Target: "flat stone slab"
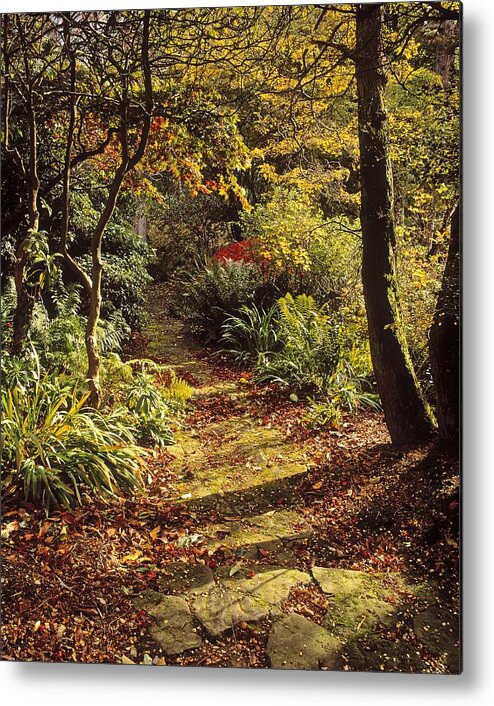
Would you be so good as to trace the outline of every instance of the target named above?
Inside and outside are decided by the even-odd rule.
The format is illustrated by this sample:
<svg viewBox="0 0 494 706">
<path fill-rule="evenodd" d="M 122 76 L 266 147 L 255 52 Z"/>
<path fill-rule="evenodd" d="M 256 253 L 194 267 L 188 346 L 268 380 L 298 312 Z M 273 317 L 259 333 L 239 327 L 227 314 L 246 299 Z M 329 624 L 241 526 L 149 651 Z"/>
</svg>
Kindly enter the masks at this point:
<svg viewBox="0 0 494 706">
<path fill-rule="evenodd" d="M 450 612 L 437 606 L 431 606 L 424 611 L 416 615 L 413 620 L 415 634 L 433 656 L 442 658 L 451 672 L 458 673 L 460 669 L 459 630 L 459 617 L 454 615 Z"/>
<path fill-rule="evenodd" d="M 395 621 L 395 607 L 383 599 L 394 590 L 381 577 L 363 572 L 350 570 L 319 567 L 313 567 L 311 572 L 324 593 L 331 595 L 330 604 L 324 622 L 325 627 L 334 634 L 346 639 L 353 638 L 372 632 L 377 624 L 392 625 Z"/>
<path fill-rule="evenodd" d="M 235 547 L 249 547 L 261 545 L 279 540 L 288 541 L 293 541 L 309 537 L 312 532 L 310 525 L 300 514 L 290 510 L 278 510 L 252 516 L 241 521 L 224 522 L 218 525 L 211 525 L 207 532 L 211 538 L 207 542 L 207 546 L 214 550 L 220 546 Z"/>
<path fill-rule="evenodd" d="M 260 426 L 254 420 L 240 416 L 233 416 L 222 421 L 208 424 L 207 435 L 194 438 L 188 432 L 180 432 L 175 435 L 177 443 L 169 451 L 175 458 L 173 464 L 179 474 L 184 472 L 187 477 L 176 484 L 178 496 L 191 493 L 191 502 L 216 495 L 229 497 L 232 505 L 232 512 L 244 507 L 243 502 L 235 503 L 235 495 L 240 492 L 248 492 L 263 487 L 266 494 L 270 494 L 268 484 L 273 484 L 273 492 L 282 480 L 305 474 L 307 470 L 307 461 L 303 448 L 296 444 L 287 442 L 283 433 L 278 430 Z"/>
<path fill-rule="evenodd" d="M 310 575 L 295 569 L 278 568 L 269 568 L 249 578 L 247 569 L 240 571 L 233 577 L 224 579 L 214 588 L 206 594 L 198 597 L 194 602 L 192 608 L 196 617 L 204 626 L 210 635 L 215 637 L 222 634 L 240 622 L 256 621 L 272 613 L 287 598 L 291 588 L 297 585 L 310 582 Z"/>
<path fill-rule="evenodd" d="M 218 586 L 207 594 L 196 599 L 193 604 L 193 611 L 196 617 L 202 624 L 211 636 L 216 637 L 231 629 L 237 624 L 241 622 L 257 621 L 269 614 L 270 606 L 261 602 L 255 597 L 228 589 L 223 586 Z"/>
<path fill-rule="evenodd" d="M 213 587 L 215 583 L 213 573 L 209 567 L 203 564 L 190 564 L 182 562 L 175 562 L 166 565 L 163 570 L 164 572 L 158 581 L 159 588 L 165 593 L 181 593 L 185 594 L 198 593 L 207 591 Z"/>
<path fill-rule="evenodd" d="M 266 652 L 270 666 L 276 669 L 317 669 L 323 667 L 330 669 L 338 668 L 339 662 L 340 641 L 332 636 L 323 628 L 304 617 L 297 614 L 290 614 L 277 621 L 272 630 L 267 643 Z"/>
<path fill-rule="evenodd" d="M 162 595 L 157 592 L 145 591 L 135 603 L 146 611 L 155 619 L 149 629 L 149 633 L 167 655 L 174 655 L 201 645 L 202 639 L 196 631 L 193 618 L 186 601 L 182 597 Z"/>
<path fill-rule="evenodd" d="M 345 647 L 343 656 L 346 667 L 352 671 L 362 671 L 420 673 L 426 671 L 427 667 L 415 646 L 408 642 L 394 642 L 384 639 L 373 639 L 364 645 L 357 642 L 352 642 Z"/>
</svg>

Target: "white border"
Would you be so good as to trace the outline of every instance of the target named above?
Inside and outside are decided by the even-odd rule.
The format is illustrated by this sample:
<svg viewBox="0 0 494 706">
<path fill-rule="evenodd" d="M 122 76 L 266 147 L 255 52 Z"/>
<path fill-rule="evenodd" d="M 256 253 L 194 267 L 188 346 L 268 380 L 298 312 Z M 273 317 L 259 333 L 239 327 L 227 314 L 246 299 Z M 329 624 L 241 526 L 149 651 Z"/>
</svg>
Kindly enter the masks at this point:
<svg viewBox="0 0 494 706">
<path fill-rule="evenodd" d="M 492 527 L 489 521 L 494 512 L 494 469 L 489 468 L 490 437 L 494 434 L 490 413 L 494 406 L 494 348 L 491 283 L 494 279 L 494 238 L 488 236 L 488 226 L 493 227 L 493 180 L 494 156 L 492 143 L 494 108 L 490 99 L 493 93 L 494 7 L 492 0 L 465 0 L 463 60 L 464 160 L 463 286 L 464 388 L 464 466 L 463 470 L 464 526 L 463 566 L 464 574 L 464 672 L 461 676 L 399 675 L 177 668 L 139 668 L 91 665 L 56 665 L 0 663 L 0 697 L 5 704 L 35 704 L 41 706 L 117 703 L 121 706 L 142 704 L 177 705 L 231 704 L 237 706 L 257 706 L 274 702 L 285 705 L 334 704 L 354 699 L 365 706 L 375 703 L 384 706 L 446 703 L 450 706 L 485 703 L 493 689 L 494 597 Z M 74 1 L 46 0 L 39 2 L 3 0 L 1 12 L 93 9 L 249 5 L 266 3 L 193 0 L 188 3 L 178 0 L 161 3 L 138 0 Z"/>
</svg>

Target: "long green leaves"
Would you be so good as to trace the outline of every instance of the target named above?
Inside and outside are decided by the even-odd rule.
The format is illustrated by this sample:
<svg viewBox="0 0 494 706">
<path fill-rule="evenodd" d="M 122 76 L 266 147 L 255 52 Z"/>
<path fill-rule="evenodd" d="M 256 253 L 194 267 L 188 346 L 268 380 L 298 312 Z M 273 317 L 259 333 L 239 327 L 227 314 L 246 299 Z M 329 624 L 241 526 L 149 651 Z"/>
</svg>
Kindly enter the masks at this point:
<svg viewBox="0 0 494 706">
<path fill-rule="evenodd" d="M 337 325 L 315 302 L 311 296 L 301 295 L 294 298 L 290 293 L 278 300 L 278 339 L 283 344 L 279 351 L 270 356 L 264 356 L 258 361 L 256 378 L 260 382 L 274 383 L 289 387 L 305 388 L 320 392 L 326 389 L 339 360 L 339 330 Z"/>
<path fill-rule="evenodd" d="M 272 307 L 266 311 L 253 304 L 251 306 L 243 305 L 236 314 L 230 315 L 222 326 L 220 343 L 225 346 L 221 352 L 225 352 L 232 356 L 237 362 L 245 364 L 257 364 L 263 356 L 268 356 L 277 351 L 281 346 L 277 328 L 278 310 L 276 306 Z"/>
<path fill-rule="evenodd" d="M 49 506 L 60 505 L 67 507 L 80 502 L 82 491 L 92 491 L 103 497 L 114 497 L 140 485 L 144 451 L 134 441 L 126 409 L 117 409 L 106 416 L 86 406 L 88 394 L 81 394 L 59 378 L 43 373 L 32 384 L 25 387 L 4 388 L 2 395 L 2 455 L 4 466 L 2 488 L 13 485 L 23 489 L 26 499 Z"/>
</svg>

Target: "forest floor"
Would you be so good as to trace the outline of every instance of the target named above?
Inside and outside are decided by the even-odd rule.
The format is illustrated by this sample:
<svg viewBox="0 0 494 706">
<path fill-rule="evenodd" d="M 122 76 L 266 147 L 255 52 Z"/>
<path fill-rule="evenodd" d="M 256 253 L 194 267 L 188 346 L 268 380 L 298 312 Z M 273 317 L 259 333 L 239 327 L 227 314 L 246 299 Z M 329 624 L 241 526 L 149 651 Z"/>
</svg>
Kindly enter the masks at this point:
<svg viewBox="0 0 494 706">
<path fill-rule="evenodd" d="M 393 449 L 381 414 L 367 411 L 345 419 L 339 431 L 314 429 L 305 422 L 305 402 L 290 400 L 285 392 L 254 384 L 248 371 L 236 369 L 211 350 L 202 350 L 181 332 L 181 323 L 168 312 L 166 285 L 154 284 L 148 292 L 149 322 L 143 334 L 133 338 L 131 356 L 149 357 L 167 364 L 195 388 L 186 418 L 175 429 L 175 446 L 150 452 L 146 494 L 108 504 L 90 498 L 82 508 L 45 513 L 28 504 L 4 508 L 2 523 L 3 659 L 242 667 L 266 667 L 455 673 L 459 672 L 458 462 L 431 444 L 409 449 Z"/>
</svg>

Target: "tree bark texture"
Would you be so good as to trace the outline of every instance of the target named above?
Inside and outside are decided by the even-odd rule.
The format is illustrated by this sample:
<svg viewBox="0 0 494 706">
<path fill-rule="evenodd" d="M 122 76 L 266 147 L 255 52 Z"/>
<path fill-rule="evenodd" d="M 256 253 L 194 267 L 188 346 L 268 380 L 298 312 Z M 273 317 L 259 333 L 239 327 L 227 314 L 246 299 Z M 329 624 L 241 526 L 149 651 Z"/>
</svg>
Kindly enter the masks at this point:
<svg viewBox="0 0 494 706">
<path fill-rule="evenodd" d="M 22 239 L 17 249 L 14 274 L 17 298 L 17 302 L 13 320 L 13 339 L 11 351 L 13 355 L 22 355 L 31 325 L 35 300 L 35 291 L 26 284 L 25 279 L 26 267 L 29 267 L 29 256 L 26 250 L 26 239 Z M 37 124 L 35 110 L 32 99 L 31 86 L 27 106 L 29 125 L 29 165 L 27 177 L 27 186 L 29 221 L 29 227 L 31 231 L 38 232 L 40 217 L 38 206 L 38 200 L 40 184 L 37 168 L 38 152 Z"/>
<path fill-rule="evenodd" d="M 384 95 L 386 80 L 382 47 L 382 21 L 383 7 L 379 4 L 359 4 L 356 13 L 356 46 L 355 59 L 357 79 L 361 188 L 361 222 L 363 241 L 363 263 L 362 272 L 372 363 L 388 429 L 393 443 L 398 445 L 413 444 L 426 439 L 432 431 L 431 414 L 422 395 L 414 372 L 402 326 L 396 274 L 393 180 L 389 154 L 387 118 Z"/>
<path fill-rule="evenodd" d="M 120 164 L 114 175 L 109 191 L 108 198 L 92 237 L 91 248 L 92 264 L 91 291 L 86 329 L 86 348 L 88 359 L 88 382 L 90 393 L 90 403 L 95 407 L 99 407 L 100 397 L 100 385 L 99 381 L 100 361 L 97 339 L 97 328 L 101 307 L 101 284 L 103 268 L 102 257 L 102 242 L 105 229 L 113 214 L 125 175 L 135 167 L 144 155 L 150 131 L 153 105 L 153 93 L 149 54 L 150 11 L 145 11 L 143 18 L 143 30 L 141 52 L 141 57 L 144 85 L 144 105 L 143 120 L 138 144 L 133 154 L 129 155 L 128 142 L 128 111 L 129 103 L 127 77 L 122 73 L 122 89 L 120 129 L 121 151 L 121 159 Z"/>
<path fill-rule="evenodd" d="M 447 260 L 443 276 L 441 291 L 438 298 L 429 338 L 429 349 L 432 373 L 436 398 L 436 412 L 440 439 L 449 444 L 457 444 L 459 440 L 460 416 L 460 209 L 458 204 L 453 213 L 451 221 L 451 234 Z"/>
</svg>

